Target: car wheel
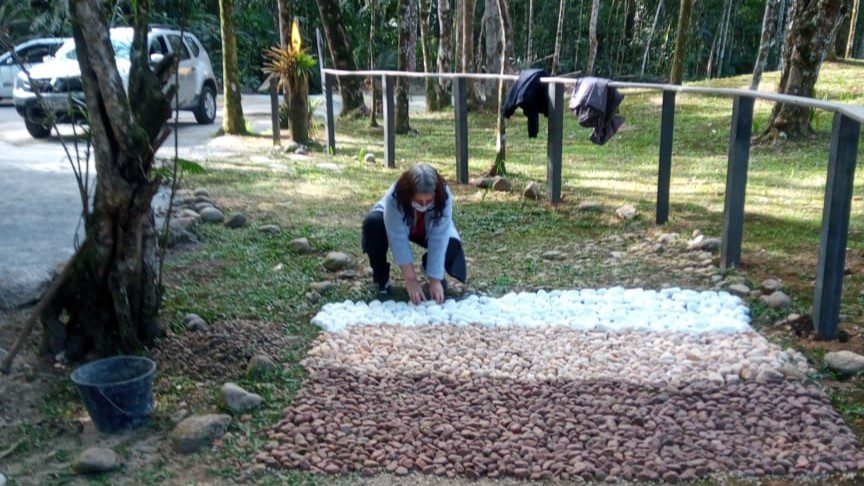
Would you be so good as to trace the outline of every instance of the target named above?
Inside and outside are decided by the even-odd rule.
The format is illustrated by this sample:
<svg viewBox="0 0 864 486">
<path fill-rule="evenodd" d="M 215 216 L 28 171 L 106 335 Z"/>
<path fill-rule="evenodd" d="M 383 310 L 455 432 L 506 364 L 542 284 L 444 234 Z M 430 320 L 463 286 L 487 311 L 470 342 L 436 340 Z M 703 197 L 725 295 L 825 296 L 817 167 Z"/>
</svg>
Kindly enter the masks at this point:
<svg viewBox="0 0 864 486">
<path fill-rule="evenodd" d="M 33 138 L 38 139 L 47 138 L 51 133 L 50 127 L 39 121 L 35 121 L 25 120 L 25 126 L 28 132 Z"/>
<path fill-rule="evenodd" d="M 196 120 L 199 124 L 205 125 L 213 123 L 216 117 L 216 97 L 215 90 L 210 86 L 204 86 L 198 101 L 198 106 L 195 108 L 194 113 Z"/>
</svg>

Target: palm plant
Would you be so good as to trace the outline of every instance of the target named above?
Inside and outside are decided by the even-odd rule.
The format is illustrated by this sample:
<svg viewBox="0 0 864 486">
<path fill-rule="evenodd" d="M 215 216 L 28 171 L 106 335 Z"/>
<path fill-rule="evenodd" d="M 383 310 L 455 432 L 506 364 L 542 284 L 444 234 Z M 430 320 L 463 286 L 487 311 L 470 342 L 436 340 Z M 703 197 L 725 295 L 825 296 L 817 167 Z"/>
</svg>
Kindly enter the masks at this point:
<svg viewBox="0 0 864 486">
<path fill-rule="evenodd" d="M 264 52 L 265 59 L 264 68 L 265 72 L 278 77 L 279 87 L 285 94 L 290 129 L 292 140 L 298 143 L 305 143 L 309 137 L 309 121 L 308 82 L 317 62 L 303 49 L 297 20 L 295 17 L 292 27 L 291 43 L 284 47 L 272 47 Z"/>
</svg>

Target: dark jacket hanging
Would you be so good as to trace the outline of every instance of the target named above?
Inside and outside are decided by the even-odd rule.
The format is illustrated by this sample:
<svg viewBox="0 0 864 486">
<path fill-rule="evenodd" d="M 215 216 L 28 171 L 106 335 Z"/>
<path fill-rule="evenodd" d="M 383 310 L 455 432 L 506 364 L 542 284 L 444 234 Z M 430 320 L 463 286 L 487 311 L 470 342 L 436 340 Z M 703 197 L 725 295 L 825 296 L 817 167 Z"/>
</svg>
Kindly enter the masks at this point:
<svg viewBox="0 0 864 486">
<path fill-rule="evenodd" d="M 522 108 L 523 112 L 528 119 L 528 132 L 529 138 L 536 138 L 539 128 L 539 113 L 548 117 L 548 91 L 546 86 L 540 82 L 540 78 L 547 76 L 545 70 L 539 69 L 528 69 L 520 72 L 519 78 L 508 93 L 503 109 L 503 113 L 506 118 L 510 118 L 517 108 Z"/>
<path fill-rule="evenodd" d="M 585 77 L 580 79 L 573 89 L 569 106 L 572 112 L 578 116 L 580 125 L 584 127 L 593 128 L 590 139 L 594 144 L 603 145 L 613 136 L 624 123 L 624 118 L 617 114 L 618 109 L 625 96 L 615 88 L 608 86 L 609 80 L 595 77 Z"/>
</svg>

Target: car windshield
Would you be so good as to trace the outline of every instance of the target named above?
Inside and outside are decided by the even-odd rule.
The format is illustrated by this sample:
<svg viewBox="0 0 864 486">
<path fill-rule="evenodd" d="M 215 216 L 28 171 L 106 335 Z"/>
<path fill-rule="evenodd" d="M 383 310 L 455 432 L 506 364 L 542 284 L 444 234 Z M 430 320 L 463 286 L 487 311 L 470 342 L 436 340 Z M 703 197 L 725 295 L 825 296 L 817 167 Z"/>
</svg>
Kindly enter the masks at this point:
<svg viewBox="0 0 864 486">
<path fill-rule="evenodd" d="M 131 38 L 125 31 L 117 32 L 111 32 L 111 42 L 116 58 L 128 60 L 130 58 L 131 46 Z M 77 60 L 77 55 L 75 47 L 75 43 L 73 39 L 68 39 L 56 53 L 55 55 L 56 59 Z"/>
</svg>

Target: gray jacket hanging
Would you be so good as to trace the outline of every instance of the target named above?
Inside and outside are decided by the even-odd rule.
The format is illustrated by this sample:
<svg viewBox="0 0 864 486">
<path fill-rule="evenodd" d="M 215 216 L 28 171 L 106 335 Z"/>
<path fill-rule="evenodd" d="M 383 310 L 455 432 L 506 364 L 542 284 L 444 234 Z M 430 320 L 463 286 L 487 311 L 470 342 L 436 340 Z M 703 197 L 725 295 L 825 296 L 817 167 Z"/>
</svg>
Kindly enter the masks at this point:
<svg viewBox="0 0 864 486">
<path fill-rule="evenodd" d="M 615 88 L 608 86 L 609 79 L 591 77 L 585 77 L 578 80 L 571 93 L 569 108 L 579 118 L 579 124 L 584 127 L 593 128 L 590 139 L 594 144 L 603 145 L 612 137 L 624 123 L 624 118 L 617 113 L 619 107 L 625 96 Z"/>
</svg>

